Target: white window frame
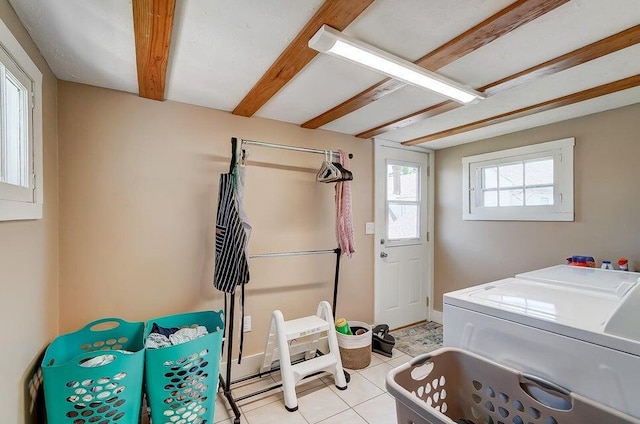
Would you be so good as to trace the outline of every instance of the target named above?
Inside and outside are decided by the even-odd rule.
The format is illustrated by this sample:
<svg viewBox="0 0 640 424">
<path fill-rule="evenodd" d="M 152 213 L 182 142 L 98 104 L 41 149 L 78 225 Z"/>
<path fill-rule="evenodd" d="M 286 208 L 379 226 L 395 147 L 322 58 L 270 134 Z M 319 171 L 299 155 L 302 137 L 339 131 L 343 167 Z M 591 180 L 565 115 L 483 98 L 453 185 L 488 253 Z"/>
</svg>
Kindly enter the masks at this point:
<svg viewBox="0 0 640 424">
<path fill-rule="evenodd" d="M 5 24 L 0 19 L 0 46 L 14 63 L 2 63 L 10 70 L 17 67 L 21 69 L 31 81 L 29 100 L 31 115 L 29 121 L 29 172 L 30 180 L 29 195 L 25 198 L 23 189 L 20 194 L 15 196 L 10 195 L 19 187 L 0 182 L 3 194 L 0 198 L 0 221 L 41 219 L 43 215 L 44 192 L 43 187 L 43 152 L 42 141 L 43 137 L 42 122 L 42 74 L 38 68 Z"/>
<path fill-rule="evenodd" d="M 574 221 L 574 204 L 573 175 L 575 138 L 567 138 L 559 140 L 477 155 L 462 158 L 463 193 L 463 220 L 493 220 L 516 221 Z M 484 207 L 479 204 L 477 193 L 481 188 L 480 170 L 484 167 L 553 156 L 554 160 L 554 205 Z"/>
</svg>

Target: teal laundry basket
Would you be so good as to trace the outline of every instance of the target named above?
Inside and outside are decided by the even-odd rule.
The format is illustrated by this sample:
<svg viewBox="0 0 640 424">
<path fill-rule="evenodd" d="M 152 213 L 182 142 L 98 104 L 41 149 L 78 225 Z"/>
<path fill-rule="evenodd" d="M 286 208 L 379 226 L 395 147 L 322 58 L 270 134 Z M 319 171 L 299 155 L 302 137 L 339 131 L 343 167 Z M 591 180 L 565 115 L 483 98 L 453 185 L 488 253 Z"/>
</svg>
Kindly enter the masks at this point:
<svg viewBox="0 0 640 424">
<path fill-rule="evenodd" d="M 186 343 L 164 348 L 146 350 L 145 373 L 147 399 L 153 423 L 198 424 L 212 424 L 215 410 L 215 398 L 218 386 L 219 367 L 224 329 L 224 311 L 204 311 L 163 317 L 148 321 L 145 333 L 145 338 L 150 334 L 153 323 L 165 328 L 184 328 L 202 326 L 206 327 L 209 334 Z"/>
<path fill-rule="evenodd" d="M 46 412 L 48 424 L 109 424 L 114 423 L 125 424 L 138 423 L 140 416 L 144 370 L 144 322 L 129 322 L 116 318 L 106 318 L 92 322 L 76 332 L 63 335 L 56 338 L 47 349 L 42 364 Z M 86 361 L 97 357 L 105 358 L 104 365 L 93 367 L 82 366 Z"/>
</svg>

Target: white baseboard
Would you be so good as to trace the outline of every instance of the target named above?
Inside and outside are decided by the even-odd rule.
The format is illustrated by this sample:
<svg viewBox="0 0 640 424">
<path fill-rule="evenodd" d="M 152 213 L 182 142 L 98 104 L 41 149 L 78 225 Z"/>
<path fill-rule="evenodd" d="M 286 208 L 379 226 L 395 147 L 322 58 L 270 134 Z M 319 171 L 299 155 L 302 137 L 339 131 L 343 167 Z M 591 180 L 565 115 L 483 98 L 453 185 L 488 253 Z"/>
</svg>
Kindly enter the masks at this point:
<svg viewBox="0 0 640 424">
<path fill-rule="evenodd" d="M 430 315 L 431 321 L 441 324 L 443 324 L 443 315 L 442 311 L 432 310 Z"/>
<path fill-rule="evenodd" d="M 247 356 L 243 356 L 241 364 L 238 364 L 237 357 L 232 360 L 231 373 L 231 379 L 234 380 L 256 374 L 260 371 L 264 357 L 264 353 L 263 352 Z M 326 352 L 328 351 L 328 343 L 325 336 L 320 339 L 318 347 L 321 351 Z M 220 368 L 220 373 L 226 380 L 226 361 L 221 361 Z M 292 353 L 292 361 L 302 357 L 303 355 L 298 354 L 294 355 Z"/>
<path fill-rule="evenodd" d="M 231 379 L 234 380 L 257 373 L 258 373 L 261 367 L 263 359 L 263 353 L 259 353 L 248 356 L 243 356 L 241 364 L 238 364 L 237 357 L 232 360 L 231 373 Z M 226 380 L 226 362 L 221 362 L 220 367 L 220 373 Z"/>
</svg>

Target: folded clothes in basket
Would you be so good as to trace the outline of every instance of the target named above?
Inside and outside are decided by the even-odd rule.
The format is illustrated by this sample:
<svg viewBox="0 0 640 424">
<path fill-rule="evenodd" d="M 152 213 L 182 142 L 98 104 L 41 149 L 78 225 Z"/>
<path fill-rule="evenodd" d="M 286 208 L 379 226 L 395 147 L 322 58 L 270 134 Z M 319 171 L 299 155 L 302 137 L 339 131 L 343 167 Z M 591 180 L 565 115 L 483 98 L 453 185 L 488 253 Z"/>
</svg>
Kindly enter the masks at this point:
<svg viewBox="0 0 640 424">
<path fill-rule="evenodd" d="M 159 326 L 156 322 L 152 324 L 152 329 L 150 333 L 156 333 L 161 334 L 167 337 L 171 336 L 170 335 L 175 333 L 181 329 L 177 327 L 175 327 L 167 328 Z"/>
<path fill-rule="evenodd" d="M 199 326 L 195 328 L 189 328 L 175 329 L 176 331 L 172 332 L 174 329 L 168 329 L 158 326 L 154 322 L 152 329 L 145 342 L 146 349 L 155 349 L 173 346 L 188 342 L 207 335 L 209 334 L 207 328 L 203 326 Z M 158 329 L 158 332 L 152 332 L 157 329 Z"/>
<path fill-rule="evenodd" d="M 104 354 L 89 359 L 84 361 L 80 363 L 80 366 L 85 367 L 98 367 L 110 364 L 112 362 L 116 359 L 115 355 L 109 354 Z M 133 352 L 122 350 L 118 350 L 116 351 L 125 354 L 132 354 Z"/>
</svg>

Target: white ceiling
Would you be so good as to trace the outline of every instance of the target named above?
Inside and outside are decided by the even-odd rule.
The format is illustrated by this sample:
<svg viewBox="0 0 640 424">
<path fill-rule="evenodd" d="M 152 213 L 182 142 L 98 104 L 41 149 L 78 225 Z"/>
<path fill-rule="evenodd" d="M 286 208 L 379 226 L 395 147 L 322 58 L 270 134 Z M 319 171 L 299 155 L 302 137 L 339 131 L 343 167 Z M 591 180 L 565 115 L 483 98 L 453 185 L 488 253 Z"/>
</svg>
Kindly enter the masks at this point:
<svg viewBox="0 0 640 424">
<path fill-rule="evenodd" d="M 167 99 L 231 112 L 320 7 L 324 0 L 184 0 L 177 2 L 165 95 Z M 137 77 L 131 0 L 66 0 L 63 8 L 59 3 L 36 0 L 9 0 L 55 74 L 59 79 L 137 93 Z M 440 73 L 472 87 L 480 87 L 619 32 L 640 23 L 640 0 L 572 0 L 567 3 L 441 69 Z M 376 0 L 343 32 L 409 60 L 414 61 L 511 4 L 513 0 Z M 607 56 L 499 93 L 479 103 L 459 108 L 407 127 L 384 134 L 380 138 L 401 142 L 542 102 L 640 73 L 640 44 Z M 384 78 L 379 74 L 329 56 L 319 55 L 257 112 L 257 116 L 300 124 L 339 104 Z M 423 146 L 438 149 L 640 102 L 640 90 L 634 88 L 596 99 L 431 142 Z M 322 128 L 348 134 L 356 134 L 389 121 L 443 101 L 443 97 L 412 87 L 405 87 L 367 106 L 326 125 Z"/>
</svg>

